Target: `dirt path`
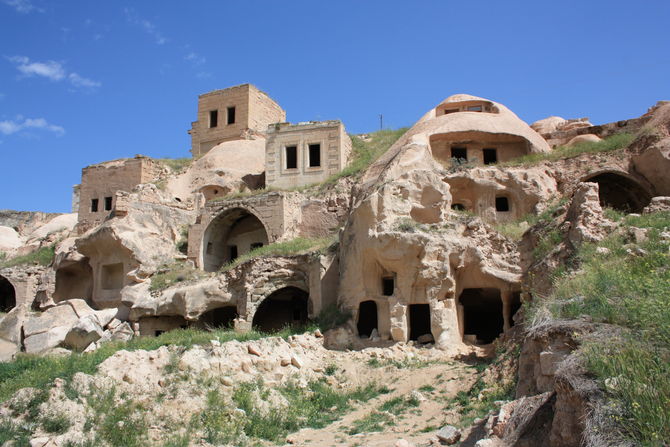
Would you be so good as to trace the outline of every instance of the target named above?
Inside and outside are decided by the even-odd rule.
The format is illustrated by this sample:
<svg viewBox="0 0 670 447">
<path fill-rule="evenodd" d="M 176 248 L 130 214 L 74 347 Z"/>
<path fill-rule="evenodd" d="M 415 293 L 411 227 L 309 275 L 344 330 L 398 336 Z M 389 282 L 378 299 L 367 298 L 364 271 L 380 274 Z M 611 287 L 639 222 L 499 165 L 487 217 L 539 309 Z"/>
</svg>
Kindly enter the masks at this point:
<svg viewBox="0 0 670 447">
<path fill-rule="evenodd" d="M 341 419 L 321 429 L 304 429 L 287 437 L 293 445 L 321 447 L 332 446 L 393 446 L 398 439 L 404 439 L 415 444 L 426 444 L 439 428 L 445 424 L 454 423 L 458 417 L 455 413 L 448 411 L 449 400 L 462 390 L 469 390 L 475 379 L 475 370 L 464 363 L 451 361 L 417 367 L 403 367 L 389 366 L 375 367 L 350 361 L 344 367 L 346 373 L 354 379 L 366 377 L 386 386 L 392 390 L 360 405 Z M 379 411 L 384 404 L 390 408 L 387 412 Z"/>
</svg>

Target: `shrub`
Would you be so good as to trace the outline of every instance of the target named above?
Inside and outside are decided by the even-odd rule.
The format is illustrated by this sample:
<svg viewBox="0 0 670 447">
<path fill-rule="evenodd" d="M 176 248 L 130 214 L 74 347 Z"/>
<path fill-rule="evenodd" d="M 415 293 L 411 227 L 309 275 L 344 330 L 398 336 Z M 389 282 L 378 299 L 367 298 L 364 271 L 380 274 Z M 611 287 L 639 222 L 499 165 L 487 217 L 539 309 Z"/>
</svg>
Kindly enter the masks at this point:
<svg viewBox="0 0 670 447">
<path fill-rule="evenodd" d="M 343 310 L 335 303 L 334 303 L 324 307 L 317 317 L 315 322 L 323 332 L 344 324 L 351 319 L 351 312 L 348 310 Z"/>
<path fill-rule="evenodd" d="M 71 425 L 70 419 L 64 414 L 58 414 L 54 415 L 48 415 L 41 417 L 41 423 L 42 427 L 46 432 L 56 434 L 63 434 L 68 430 Z"/>
</svg>

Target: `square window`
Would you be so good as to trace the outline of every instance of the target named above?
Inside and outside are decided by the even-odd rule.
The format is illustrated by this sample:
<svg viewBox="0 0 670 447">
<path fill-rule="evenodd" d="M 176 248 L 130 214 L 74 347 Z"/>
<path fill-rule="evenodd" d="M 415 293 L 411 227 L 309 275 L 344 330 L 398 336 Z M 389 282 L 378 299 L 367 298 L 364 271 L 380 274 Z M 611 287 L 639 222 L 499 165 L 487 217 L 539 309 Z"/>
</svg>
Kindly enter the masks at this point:
<svg viewBox="0 0 670 447">
<path fill-rule="evenodd" d="M 321 167 L 321 144 L 309 144 L 309 167 Z"/>
<path fill-rule="evenodd" d="M 509 202 L 507 197 L 496 197 L 495 202 L 496 207 L 496 211 L 501 212 L 506 212 L 510 210 Z"/>
<path fill-rule="evenodd" d="M 102 289 L 107 290 L 116 290 L 122 288 L 124 284 L 124 267 L 123 263 L 118 263 L 114 264 L 108 264 L 102 266 Z"/>
<path fill-rule="evenodd" d="M 484 163 L 485 165 L 498 163 L 497 162 L 497 150 L 494 148 L 487 148 L 483 149 L 483 155 Z"/>
<path fill-rule="evenodd" d="M 285 163 L 286 169 L 297 169 L 297 146 L 285 146 Z"/>
<path fill-rule="evenodd" d="M 449 114 L 459 112 L 459 109 L 445 109 L 444 112 L 444 114 Z"/>
<path fill-rule="evenodd" d="M 464 147 L 452 147 L 451 150 L 451 157 L 457 159 L 461 161 L 467 161 L 467 149 Z"/>
<path fill-rule="evenodd" d="M 218 126 L 218 110 L 213 110 L 209 111 L 209 128 L 214 128 Z"/>
<path fill-rule="evenodd" d="M 236 117 L 236 110 L 234 106 L 232 107 L 228 107 L 227 110 L 227 124 L 230 125 L 235 123 Z"/>
<path fill-rule="evenodd" d="M 478 106 L 468 106 L 466 110 L 469 111 L 478 112 L 482 112 L 482 106 L 480 105 Z"/>
<path fill-rule="evenodd" d="M 105 197 L 105 209 L 106 211 L 110 211 L 112 208 L 112 197 Z"/>
<path fill-rule="evenodd" d="M 98 207 L 99 201 L 97 198 L 91 200 L 91 212 L 96 212 L 98 211 Z"/>
</svg>

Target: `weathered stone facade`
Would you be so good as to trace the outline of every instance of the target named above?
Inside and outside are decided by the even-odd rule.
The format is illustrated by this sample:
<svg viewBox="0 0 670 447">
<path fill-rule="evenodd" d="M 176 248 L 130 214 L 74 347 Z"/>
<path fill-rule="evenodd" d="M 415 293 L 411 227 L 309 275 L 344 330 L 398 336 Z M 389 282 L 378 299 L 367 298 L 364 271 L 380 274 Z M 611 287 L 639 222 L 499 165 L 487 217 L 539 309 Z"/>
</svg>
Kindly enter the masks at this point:
<svg viewBox="0 0 670 447">
<path fill-rule="evenodd" d="M 195 157 L 203 155 L 220 143 L 237 139 L 244 139 L 248 136 L 264 133 L 268 125 L 285 121 L 286 117 L 285 111 L 265 93 L 249 83 L 199 95 L 197 121 L 193 121 L 190 133 L 192 141 L 191 153 Z"/>
<path fill-rule="evenodd" d="M 338 120 L 333 121 L 311 122 L 294 124 L 280 123 L 268 127 L 265 159 L 266 173 L 266 186 L 277 188 L 289 188 L 322 182 L 332 175 L 338 173 L 348 164 L 352 146 L 351 140 L 347 134 L 343 124 Z"/>
<path fill-rule="evenodd" d="M 110 161 L 82 168 L 82 180 L 79 190 L 78 225 L 78 231 L 83 232 L 101 223 L 113 213 L 116 205 L 116 192 L 121 191 L 129 192 L 137 185 L 154 181 L 158 178 L 163 171 L 163 167 L 153 159 L 142 156 L 136 156 L 135 158 Z"/>
</svg>

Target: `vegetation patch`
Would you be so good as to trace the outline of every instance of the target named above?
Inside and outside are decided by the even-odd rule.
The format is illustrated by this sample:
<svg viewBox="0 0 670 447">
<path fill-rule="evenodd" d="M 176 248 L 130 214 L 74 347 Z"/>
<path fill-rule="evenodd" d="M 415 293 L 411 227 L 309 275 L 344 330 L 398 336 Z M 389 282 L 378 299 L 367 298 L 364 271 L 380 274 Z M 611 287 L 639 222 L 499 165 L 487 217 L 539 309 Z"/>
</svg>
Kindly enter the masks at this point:
<svg viewBox="0 0 670 447">
<path fill-rule="evenodd" d="M 536 164 L 545 161 L 553 161 L 571 158 L 587 153 L 594 153 L 614 151 L 628 146 L 637 136 L 629 133 L 618 133 L 598 142 L 583 142 L 568 146 L 561 146 L 554 148 L 550 153 L 540 153 L 528 154 L 500 164 L 500 166 L 526 166 Z"/>
<path fill-rule="evenodd" d="M 553 294 L 534 308 L 546 308 L 555 316 L 561 318 L 574 318 L 587 313 L 594 321 L 618 325 L 624 329 L 620 335 L 612 334 L 606 339 L 584 343 L 580 351 L 589 370 L 601 384 L 611 402 L 605 424 L 608 432 L 617 431 L 619 435 L 639 445 L 654 446 L 670 438 L 670 213 L 663 212 L 640 216 L 631 215 L 621 218 L 621 228 L 600 243 L 584 244 L 576 255 L 581 269 L 575 274 L 563 276 L 557 279 Z M 627 233 L 630 227 L 647 229 L 647 239 L 635 244 Z"/>
<path fill-rule="evenodd" d="M 209 331 L 193 328 L 171 330 L 156 337 L 143 337 L 135 338 L 128 342 L 113 342 L 105 344 L 95 351 L 88 353 L 72 353 L 67 356 L 42 356 L 26 354 L 19 354 L 13 362 L 0 362 L 0 402 L 4 402 L 20 389 L 28 387 L 47 390 L 56 378 L 61 378 L 69 382 L 76 372 L 82 372 L 88 374 L 94 374 L 99 364 L 119 350 L 124 349 L 129 351 L 140 350 L 155 350 L 162 346 L 172 345 L 189 348 L 196 344 L 201 345 L 209 344 L 211 340 L 217 340 L 222 343 L 234 340 L 243 342 L 260 339 L 269 335 L 254 331 L 242 334 L 229 330 L 219 330 Z M 28 413 L 30 419 L 37 418 L 39 403 L 46 401 L 46 393 L 37 394 L 28 406 L 20 412 L 29 411 L 33 408 L 34 413 Z M 286 338 L 295 332 L 288 328 L 272 335 Z"/>
<path fill-rule="evenodd" d="M 412 396 L 400 396 L 391 399 L 382 404 L 378 409 L 370 413 L 361 419 L 355 421 L 348 431 L 349 436 L 359 433 L 374 432 L 382 431 L 387 427 L 394 424 L 396 417 L 400 416 L 411 408 L 419 407 L 420 403 L 418 399 Z"/>
<path fill-rule="evenodd" d="M 328 178 L 323 184 L 328 185 L 334 183 L 341 178 L 346 177 L 357 177 L 390 148 L 408 129 L 406 126 L 395 130 L 382 130 L 368 134 L 366 137 L 350 135 L 352 142 L 352 150 L 351 159 L 348 165 L 341 171 Z"/>
<path fill-rule="evenodd" d="M 0 268 L 4 268 L 22 265 L 30 265 L 28 264 L 47 266 L 53 261 L 55 253 L 55 244 L 42 247 L 35 251 L 28 254 L 8 259 L 0 263 Z"/>
<path fill-rule="evenodd" d="M 220 271 L 223 272 L 230 270 L 250 260 L 262 257 L 273 256 L 290 256 L 308 252 L 324 251 L 336 244 L 335 236 L 323 238 L 304 238 L 300 237 L 289 241 L 282 242 L 278 242 L 256 248 L 240 256 L 233 261 L 221 267 Z"/>
<path fill-rule="evenodd" d="M 151 277 L 150 291 L 160 291 L 166 289 L 179 283 L 192 281 L 204 278 L 209 276 L 207 273 L 193 267 L 190 263 L 180 262 L 176 262 L 169 265 L 164 266 L 158 270 L 158 272 Z"/>
</svg>

